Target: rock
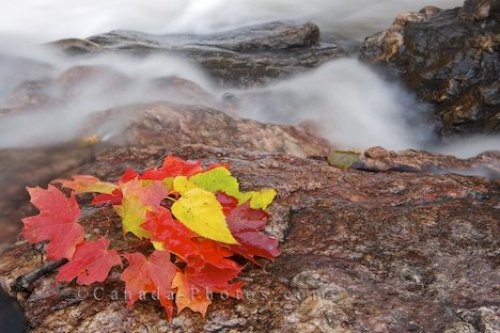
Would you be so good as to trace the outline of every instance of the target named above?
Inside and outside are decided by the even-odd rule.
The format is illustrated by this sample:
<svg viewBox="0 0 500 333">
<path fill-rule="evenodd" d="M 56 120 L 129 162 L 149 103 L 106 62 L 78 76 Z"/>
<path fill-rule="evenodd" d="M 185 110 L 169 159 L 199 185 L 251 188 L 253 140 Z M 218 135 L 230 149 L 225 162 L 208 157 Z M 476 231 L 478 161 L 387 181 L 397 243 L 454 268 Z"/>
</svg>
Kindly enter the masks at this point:
<svg viewBox="0 0 500 333">
<path fill-rule="evenodd" d="M 459 18 L 463 20 L 482 20 L 488 18 L 491 14 L 493 0 L 465 0 L 463 6 L 459 12 Z"/>
<path fill-rule="evenodd" d="M 500 151 L 496 151 L 484 152 L 473 158 L 463 160 L 452 156 L 443 156 L 423 151 L 409 150 L 398 152 L 388 151 L 381 147 L 374 147 L 367 150 L 362 157 L 351 166 L 355 169 L 378 172 L 390 171 L 409 172 L 423 172 L 439 174 L 454 173 L 465 175 L 474 175 L 496 179 L 500 179 Z"/>
<path fill-rule="evenodd" d="M 199 144 L 213 147 L 238 149 L 246 151 L 262 151 L 287 154 L 300 157 L 313 156 L 323 156 L 327 153 L 331 146 L 326 139 L 319 138 L 304 128 L 295 126 L 263 124 L 253 120 L 245 119 L 235 119 L 222 112 L 212 109 L 196 106 L 182 106 L 163 103 L 156 103 L 137 106 L 113 109 L 99 119 L 100 126 L 105 130 L 108 124 L 116 125 L 117 114 L 126 119 L 125 130 L 122 134 L 110 139 L 110 143 L 118 145 L 125 142 L 129 145 L 155 145 L 170 149 L 185 144 Z M 93 125 L 91 133 L 97 129 Z"/>
<path fill-rule="evenodd" d="M 282 239 L 283 254 L 264 271 L 256 268 L 247 268 L 245 274 L 247 298 L 243 300 L 218 300 L 210 309 L 206 320 L 186 311 L 170 325 L 165 321 L 161 308 L 152 301 L 141 302 L 128 312 L 123 299 L 112 299 L 113 291 L 123 291 L 123 286 L 117 282 L 78 288 L 75 284 L 57 285 L 52 274 L 38 281 L 33 291 L 23 303 L 32 332 L 67 330 L 91 332 L 116 331 L 141 332 L 148 329 L 163 332 L 197 331 L 274 332 L 287 331 L 299 327 L 302 332 L 369 332 L 412 331 L 439 332 L 473 328 L 479 331 L 479 321 L 469 321 L 455 314 L 466 308 L 471 317 L 484 318 L 491 327 L 496 319 L 488 314 L 498 311 L 494 303 L 498 296 L 496 274 L 498 267 L 494 260 L 497 246 L 499 182 L 476 177 L 389 172 L 385 173 L 369 173 L 357 171 L 344 171 L 331 167 L 324 161 L 294 157 L 289 155 L 251 152 L 188 145 L 167 151 L 188 158 L 201 158 L 206 164 L 216 160 L 229 162 L 244 186 L 255 188 L 270 186 L 277 188 L 280 194 L 277 202 L 271 209 L 272 219 L 269 231 Z M 146 167 L 160 163 L 164 154 L 151 145 L 132 148 L 110 149 L 97 154 L 96 161 L 83 164 L 68 173 L 92 173 L 111 180 L 127 167 Z M 33 246 L 21 245 L 6 253 L 0 263 L 0 274 L 7 282 L 39 265 L 40 257 Z M 97 225 L 87 223 L 115 217 L 111 211 L 86 207 L 84 222 L 91 234 Z M 119 244 L 123 236 L 118 228 L 112 228 L 110 236 Z M 97 291 L 99 296 L 97 301 L 92 294 Z"/>
<path fill-rule="evenodd" d="M 71 67 L 65 71 L 58 77 L 57 82 L 65 99 L 74 96 L 89 86 L 96 86 L 105 93 L 123 88 L 130 80 L 127 76 L 107 66 L 97 65 L 79 65 Z"/>
<path fill-rule="evenodd" d="M 4 115 L 11 113 L 30 110 L 58 110 L 71 109 L 84 99 L 92 101 L 97 100 L 96 104 L 108 100 L 123 100 L 133 93 L 139 94 L 144 102 L 149 100 L 168 101 L 181 104 L 203 105 L 225 110 L 225 105 L 222 100 L 212 95 L 194 82 L 178 76 L 155 77 L 143 83 L 139 80 L 134 80 L 121 72 L 108 66 L 100 65 L 76 65 L 70 67 L 58 75 L 48 76 L 44 79 L 23 81 L 11 91 L 0 113 Z M 91 102 L 88 108 L 93 107 Z"/>
<path fill-rule="evenodd" d="M 0 117 L 12 112 L 16 112 L 19 103 L 23 107 L 31 107 L 35 105 L 48 104 L 50 97 L 44 89 L 50 74 L 54 69 L 52 65 L 41 61 L 38 61 L 21 56 L 17 57 L 0 53 Z"/>
<path fill-rule="evenodd" d="M 100 50 L 100 46 L 90 41 L 76 38 L 67 38 L 69 39 L 64 39 L 48 43 L 47 45 L 62 50 L 67 54 L 72 55 L 79 55 L 86 54 L 94 52 L 98 52 Z"/>
<path fill-rule="evenodd" d="M 424 101 L 433 105 L 441 123 L 440 133 L 447 136 L 468 133 L 496 133 L 500 131 L 500 84 L 498 80 L 500 76 L 500 25 L 498 15 L 499 2 L 495 0 L 467 0 L 462 8 L 443 10 L 427 7 L 418 13 L 408 13 L 400 14 L 389 29 L 367 38 L 361 48 L 361 59 L 385 69 L 390 76 L 400 78 Z"/>
<path fill-rule="evenodd" d="M 3 231 L 0 235 L 0 245 L 14 238 L 20 226 L 11 222 L 19 219 L 28 212 L 19 208 L 20 203 L 25 203 L 28 198 L 24 187 L 45 184 L 78 165 L 93 160 L 98 151 L 107 147 L 124 145 L 137 146 L 154 146 L 162 152 L 187 144 L 197 144 L 215 147 L 289 154 L 304 157 L 312 155 L 323 156 L 332 148 L 326 140 L 317 137 L 301 127 L 263 124 L 252 120 L 237 120 L 217 110 L 199 106 L 185 106 L 162 103 L 117 108 L 92 116 L 75 135 L 79 136 L 72 142 L 46 147 L 0 150 L 0 163 L 2 192 L 0 190 L 0 225 Z"/>
<path fill-rule="evenodd" d="M 15 110 L 17 112 L 25 110 L 35 110 L 61 107 L 69 103 L 73 103 L 87 93 L 95 91 L 106 94 L 117 92 L 131 84 L 131 80 L 125 75 L 107 66 L 97 65 L 77 65 L 69 68 L 57 76 L 49 76 L 48 73 L 44 79 L 23 81 L 16 86 L 9 95 L 5 105 L 7 109 Z"/>
<path fill-rule="evenodd" d="M 25 109 L 34 109 L 46 107 L 54 103 L 53 97 L 50 91 L 50 88 L 54 81 L 48 79 L 42 80 L 32 80 L 24 81 L 17 85 L 9 95 L 8 99 L 5 106 L 9 109 L 15 110 L 17 111 Z"/>
<path fill-rule="evenodd" d="M 224 85 L 250 86 L 264 83 L 309 69 L 316 67 L 330 60 L 346 56 L 346 52 L 333 44 L 325 44 L 320 42 L 318 27 L 311 23 L 305 23 L 283 22 L 279 21 L 241 28 L 221 33 L 195 35 L 191 34 L 153 35 L 131 31 L 115 31 L 90 37 L 81 41 L 73 39 L 55 42 L 50 44 L 71 54 L 77 53 L 92 54 L 103 52 L 115 52 L 134 55 L 157 54 L 167 54 L 179 56 L 190 59 L 199 64 L 211 74 L 219 84 Z"/>
<path fill-rule="evenodd" d="M 424 172 L 396 172 L 392 167 L 383 172 L 338 169 L 327 164 L 324 142 L 298 128 L 263 124 L 246 120 L 237 120 L 211 109 L 183 108 L 166 104 L 151 104 L 109 111 L 104 119 L 125 121 L 125 134 L 93 147 L 93 157 L 52 173 L 51 177 L 66 177 L 76 174 L 91 174 L 106 180 L 115 180 L 129 167 L 139 170 L 159 165 L 166 154 L 172 153 L 184 158 L 201 159 L 205 165 L 217 161 L 228 162 L 244 189 L 276 188 L 279 194 L 275 203 L 270 207 L 271 221 L 266 231 L 282 240 L 282 255 L 264 269 L 247 266 L 242 277 L 246 282 L 245 297 L 241 301 L 217 299 L 210 308 L 206 320 L 186 310 L 169 325 L 159 304 L 151 300 L 140 302 L 128 311 L 123 296 L 123 284 L 111 276 L 107 282 L 88 287 L 56 283 L 52 273 L 35 282 L 31 293 L 17 295 L 24 309 L 31 332 L 66 331 L 87 333 L 109 331 L 146 332 L 190 332 L 207 331 L 230 332 L 286 332 L 298 329 L 302 332 L 434 332 L 495 329 L 498 306 L 498 246 L 500 181 L 484 177 Z M 94 208 L 89 205 L 89 197 L 80 200 L 84 213 L 81 221 L 90 237 L 106 231 L 118 248 L 139 249 L 142 243 L 125 236 L 116 224 L 118 218 L 109 207 Z M 37 246 L 21 244 L 8 249 L 0 258 L 0 278 L 7 287 L 19 276 L 40 266 L 42 257 Z M 437 165 L 460 167 L 470 166 L 471 162 L 440 155 L 421 152 L 394 153 L 379 147 L 367 150 L 362 159 L 379 160 L 388 165 L 402 163 L 419 166 L 418 160 L 423 159 Z M 25 198 L 17 208 L 26 216 L 34 212 Z M 500 161 L 498 153 L 488 153 L 480 157 L 492 163 Z"/>
<path fill-rule="evenodd" d="M 155 79 L 150 82 L 149 88 L 153 90 L 153 94 L 158 94 L 164 97 L 165 99 L 193 105 L 221 106 L 221 103 L 209 93 L 193 81 L 183 78 L 175 76 L 170 76 L 168 77 L 162 77 Z"/>
<path fill-rule="evenodd" d="M 2 310 L 0 313 L 0 331 L 8 333 L 20 333 L 24 332 L 25 323 L 20 310 L 15 300 L 10 298 L 5 294 L 0 287 L 0 307 Z"/>
</svg>

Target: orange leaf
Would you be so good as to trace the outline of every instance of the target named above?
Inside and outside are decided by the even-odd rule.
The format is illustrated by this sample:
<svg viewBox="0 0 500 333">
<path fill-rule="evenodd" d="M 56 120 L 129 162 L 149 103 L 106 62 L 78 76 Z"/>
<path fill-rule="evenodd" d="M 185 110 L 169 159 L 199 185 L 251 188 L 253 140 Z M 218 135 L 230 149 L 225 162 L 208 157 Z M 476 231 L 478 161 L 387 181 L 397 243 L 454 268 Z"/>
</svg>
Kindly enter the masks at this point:
<svg viewBox="0 0 500 333">
<path fill-rule="evenodd" d="M 87 175 L 77 175 L 72 177 L 72 180 L 59 179 L 54 181 L 55 182 L 61 183 L 63 187 L 74 190 L 76 194 L 91 192 L 110 194 L 117 189 L 117 185 L 108 182 L 104 182 L 100 180 L 96 177 Z"/>
<path fill-rule="evenodd" d="M 176 297 L 175 301 L 177 308 L 177 313 L 180 313 L 183 309 L 188 308 L 195 312 L 199 312 L 203 317 L 205 317 L 208 307 L 211 303 L 211 300 L 207 298 L 205 292 L 200 288 L 196 286 L 191 284 L 183 273 L 179 272 L 175 275 L 172 286 L 177 288 Z"/>
<path fill-rule="evenodd" d="M 122 273 L 121 278 L 126 283 L 126 293 L 129 297 L 127 303 L 130 308 L 144 293 L 155 293 L 166 312 L 167 318 L 170 322 L 173 312 L 173 303 L 170 296 L 172 289 L 172 282 L 177 271 L 177 267 L 170 261 L 170 253 L 163 251 L 155 251 L 147 258 L 140 253 L 132 253 L 125 255 L 129 265 Z"/>
</svg>

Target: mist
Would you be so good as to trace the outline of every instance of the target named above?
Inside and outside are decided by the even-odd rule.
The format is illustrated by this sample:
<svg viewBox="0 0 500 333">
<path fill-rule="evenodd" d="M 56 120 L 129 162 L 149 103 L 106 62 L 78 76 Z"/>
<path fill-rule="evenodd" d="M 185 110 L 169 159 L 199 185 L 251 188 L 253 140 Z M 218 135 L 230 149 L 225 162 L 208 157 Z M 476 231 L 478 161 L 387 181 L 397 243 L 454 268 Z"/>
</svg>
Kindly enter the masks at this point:
<svg viewBox="0 0 500 333">
<path fill-rule="evenodd" d="M 12 103 L 12 96 L 24 81 L 55 82 L 43 94 L 51 102 L 28 112 L 0 113 L 0 148 L 24 147 L 57 143 L 73 139 L 79 135 L 82 124 L 91 114 L 126 105 L 160 101 L 220 108 L 222 97 L 228 91 L 238 99 L 238 116 L 279 124 L 308 124 L 337 147 L 345 149 L 363 149 L 377 144 L 390 149 L 423 148 L 469 156 L 484 151 L 483 138 L 462 143 L 460 152 L 453 143 L 442 147 L 434 145 L 433 127 L 422 120 L 430 109 L 400 85 L 386 82 L 366 66 L 354 59 L 334 60 L 312 71 L 257 89 L 222 89 L 214 85 L 201 68 L 185 59 L 165 56 L 152 56 L 139 59 L 110 54 L 88 58 L 70 58 L 40 45 L 40 43 L 68 37 L 83 37 L 116 29 L 129 29 L 158 34 L 188 32 L 204 33 L 223 30 L 254 23 L 278 19 L 309 19 L 320 24 L 323 33 L 342 36 L 358 40 L 387 27 L 399 11 L 417 10 L 430 2 L 419 0 L 391 0 L 376 2 L 364 0 L 344 1 L 312 0 L 308 2 L 292 0 L 257 1 L 253 0 L 169 1 L 113 1 L 101 2 L 90 0 L 76 4 L 52 0 L 21 0 L 15 3 L 4 4 L 4 17 L 0 25 L 0 108 L 17 108 Z M 194 82 L 209 98 L 197 100 L 152 89 L 152 81 L 171 77 L 179 77 Z M 76 66 L 96 68 L 105 74 L 78 83 L 70 89 L 65 88 L 64 82 L 71 79 L 71 70 Z M 109 137 L 122 130 L 123 123 L 117 120 L 115 126 L 97 130 L 102 137 Z M 443 1 L 432 1 L 436 6 L 449 7 L 460 5 L 462 1 Z M 488 149 L 500 149 L 498 140 L 486 138 Z"/>
<path fill-rule="evenodd" d="M 335 33 L 360 40 L 370 34 L 386 28 L 399 12 L 417 10 L 429 4 L 444 8 L 450 8 L 463 4 L 462 0 L 384 0 L 380 1 L 364 0 L 312 0 L 308 1 L 298 0 L 147 0 L 140 1 L 126 0 L 110 0 L 106 1 L 86 0 L 77 2 L 52 0 L 20 0 L 2 3 L 2 19 L 0 23 L 0 32 L 6 35 L 22 36 L 41 42 L 70 37 L 83 37 L 116 29 L 127 29 L 159 34 L 177 32 L 189 32 L 204 33 L 223 30 L 265 21 L 280 19 L 309 19 L 319 24 L 325 33 Z"/>
<path fill-rule="evenodd" d="M 410 147 L 421 147 L 432 134 L 432 128 L 423 124 L 417 125 L 409 123 L 413 116 L 427 112 L 427 107 L 418 104 L 413 96 L 397 85 L 386 83 L 366 66 L 354 59 L 342 59 L 328 63 L 317 69 L 310 72 L 265 88 L 246 92 L 241 98 L 241 112 L 248 117 L 253 117 L 264 122 L 297 124 L 306 123 L 318 130 L 321 135 L 329 140 L 337 147 L 345 149 L 360 149 L 375 145 L 379 145 L 392 149 L 404 149 Z"/>
</svg>

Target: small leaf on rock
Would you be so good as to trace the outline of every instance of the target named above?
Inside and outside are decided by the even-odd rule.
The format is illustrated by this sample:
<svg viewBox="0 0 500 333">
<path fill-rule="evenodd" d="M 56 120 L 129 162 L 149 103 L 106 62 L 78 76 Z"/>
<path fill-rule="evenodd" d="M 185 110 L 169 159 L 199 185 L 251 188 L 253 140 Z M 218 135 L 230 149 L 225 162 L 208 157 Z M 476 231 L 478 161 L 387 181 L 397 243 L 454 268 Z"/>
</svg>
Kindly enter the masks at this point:
<svg viewBox="0 0 500 333">
<path fill-rule="evenodd" d="M 355 163 L 359 161 L 361 155 L 359 152 L 353 151 L 345 151 L 338 150 L 331 152 L 328 157 L 328 163 L 333 166 L 343 169 L 347 169 L 349 168 Z"/>
</svg>

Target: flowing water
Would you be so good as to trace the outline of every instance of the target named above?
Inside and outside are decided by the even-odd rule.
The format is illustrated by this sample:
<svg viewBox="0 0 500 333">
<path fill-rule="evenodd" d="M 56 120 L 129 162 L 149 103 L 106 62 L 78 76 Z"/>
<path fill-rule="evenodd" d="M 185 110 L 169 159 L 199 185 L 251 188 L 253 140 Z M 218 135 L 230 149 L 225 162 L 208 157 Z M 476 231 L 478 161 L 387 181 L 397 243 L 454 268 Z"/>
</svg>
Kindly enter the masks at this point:
<svg viewBox="0 0 500 333">
<path fill-rule="evenodd" d="M 71 60 L 36 46 L 41 43 L 67 37 L 83 37 L 116 29 L 136 30 L 157 34 L 187 32 L 204 33 L 225 30 L 254 23 L 278 19 L 308 19 L 319 24 L 323 35 L 359 41 L 371 34 L 387 27 L 398 12 L 418 9 L 429 3 L 445 8 L 461 5 L 461 0 L 387 0 L 383 1 L 361 0 L 190 0 L 97 1 L 91 0 L 75 2 L 52 0 L 20 0 L 3 4 L 0 26 L 0 54 L 42 62 L 47 65 L 31 68 L 5 60 L 0 62 L 0 103 L 4 104 L 15 86 L 24 80 L 51 77 L 56 77 L 75 64 L 106 65 L 134 80 L 134 84 L 125 91 L 103 93 L 99 81 L 82 87 L 79 95 L 63 108 L 52 108 L 43 112 L 0 117 L 0 148 L 52 143 L 69 139 L 88 114 L 116 106 L 151 101 L 159 98 L 148 91 L 146 82 L 160 76 L 177 75 L 194 81 L 215 96 L 221 96 L 226 92 L 214 86 L 203 71 L 182 59 L 163 57 L 149 57 L 137 62 L 124 57 L 108 56 L 91 59 Z M 330 62 L 310 72 L 261 88 L 249 91 L 232 90 L 234 94 L 243 96 L 261 93 L 269 97 L 256 99 L 242 97 L 242 115 L 266 122 L 295 124 L 310 120 L 317 121 L 320 133 L 340 147 L 362 149 L 376 144 L 394 149 L 415 148 L 440 149 L 447 153 L 446 147 L 429 147 L 432 137 L 432 129 L 429 125 L 416 121 L 429 108 L 416 102 L 414 96 L 397 85 L 384 82 L 378 75 L 354 59 L 344 59 Z M 461 143 L 461 156 L 469 156 L 486 149 L 499 148 L 500 140 L 475 138 L 473 144 Z M 110 134 L 117 129 L 109 129 Z"/>
</svg>

